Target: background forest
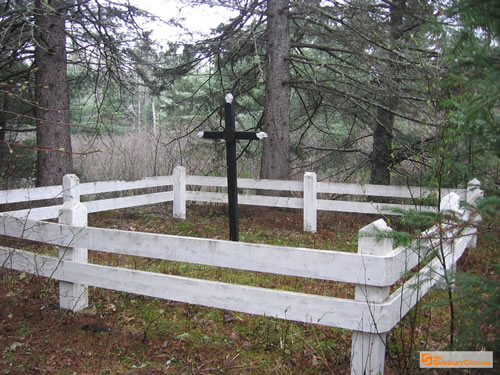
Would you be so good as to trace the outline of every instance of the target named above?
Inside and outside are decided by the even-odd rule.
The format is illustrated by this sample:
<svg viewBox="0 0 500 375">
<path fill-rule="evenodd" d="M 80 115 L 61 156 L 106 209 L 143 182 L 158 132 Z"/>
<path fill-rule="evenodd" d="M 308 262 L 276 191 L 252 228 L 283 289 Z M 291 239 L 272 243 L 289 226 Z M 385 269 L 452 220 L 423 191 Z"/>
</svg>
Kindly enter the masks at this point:
<svg viewBox="0 0 500 375">
<path fill-rule="evenodd" d="M 500 4 L 499 0 L 456 0 L 452 1 L 398 0 L 303 1 L 199 0 L 182 1 L 185 8 L 206 5 L 229 8 L 232 17 L 203 38 L 177 37 L 191 32 L 184 29 L 182 19 L 161 20 L 125 1 L 56 0 L 52 1 L 1 1 L 0 6 L 1 39 L 0 62 L 0 181 L 5 189 L 36 184 L 40 186 L 60 183 L 60 175 L 74 170 L 85 181 L 108 179 L 136 179 L 146 176 L 170 174 L 175 165 L 185 165 L 192 174 L 225 174 L 224 145 L 202 141 L 194 136 L 198 131 L 222 128 L 224 94 L 232 92 L 235 98 L 238 129 L 262 129 L 271 135 L 263 144 L 240 142 L 240 177 L 293 178 L 314 170 L 322 180 L 443 186 L 462 186 L 473 177 L 479 178 L 487 189 L 496 190 L 499 179 L 499 142 L 498 107 Z M 169 43 L 154 41 L 152 30 L 162 27 L 162 23 L 178 30 Z M 165 7 L 180 3 L 165 1 Z"/>
</svg>

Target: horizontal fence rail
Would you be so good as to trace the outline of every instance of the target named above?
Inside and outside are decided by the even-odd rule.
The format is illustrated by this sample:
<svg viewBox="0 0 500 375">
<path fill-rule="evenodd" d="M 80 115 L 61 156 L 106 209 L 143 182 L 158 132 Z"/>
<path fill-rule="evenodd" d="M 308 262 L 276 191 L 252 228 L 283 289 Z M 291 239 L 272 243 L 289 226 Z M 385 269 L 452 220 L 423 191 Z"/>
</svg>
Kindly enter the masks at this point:
<svg viewBox="0 0 500 375">
<path fill-rule="evenodd" d="M 450 268 L 461 256 L 474 238 L 474 233 L 464 233 L 456 243 L 445 245 L 445 263 L 436 258 L 398 289 L 383 303 L 371 306 L 364 301 L 359 301 L 237 285 L 168 275 L 161 275 L 149 272 L 69 262 L 61 262 L 58 258 L 10 248 L 0 247 L 0 264 L 8 268 L 70 282 L 141 294 L 136 287 L 128 286 L 117 289 L 111 284 L 135 284 L 134 278 L 138 279 L 144 288 L 154 290 L 168 286 L 178 294 L 144 294 L 150 296 L 250 313 L 371 333 L 389 332 L 418 301 L 431 287 L 444 276 L 443 263 Z M 77 228 L 46 223 L 29 222 L 12 224 L 4 221 L 2 234 L 67 247 L 83 247 L 113 253 L 226 267 L 263 272 L 345 282 L 378 287 L 392 285 L 405 274 L 392 272 L 394 281 L 390 284 L 383 279 L 385 268 L 374 268 L 386 265 L 386 258 L 393 259 L 397 256 L 386 257 L 318 250 L 238 243 L 227 241 L 198 239 L 95 228 Z M 268 296 L 280 307 L 272 308 L 272 313 L 264 307 L 247 307 L 248 303 L 255 305 L 254 298 L 261 303 L 268 303 Z M 208 297 L 200 301 L 200 295 L 208 295 L 217 290 L 224 290 L 223 296 L 215 293 L 215 300 L 228 300 L 222 303 L 214 302 Z M 12 228 L 21 224 L 26 228 L 19 237 L 19 228 Z M 190 297 L 186 291 L 188 287 L 197 292 Z M 245 298 L 238 293 L 247 293 Z M 378 321 L 375 326 L 372 319 Z M 148 277 L 155 279 L 148 282 Z M 215 251 L 218 246 L 221 250 Z"/>
<path fill-rule="evenodd" d="M 407 253 L 413 251 L 401 247 L 391 255 L 386 256 L 364 255 L 339 251 L 288 247 L 278 247 L 270 245 L 207 239 L 89 227 L 75 228 L 68 225 L 0 216 L 0 234 L 58 246 L 86 248 L 105 252 L 214 266 L 327 280 L 357 284 L 366 283 L 376 286 L 386 286 L 393 285 L 405 271 L 406 264 L 412 264 L 411 259 L 417 258 Z"/>
<path fill-rule="evenodd" d="M 337 183 L 325 182 L 318 182 L 318 193 L 338 194 L 349 195 L 372 196 L 386 197 L 415 199 L 428 197 L 433 194 L 437 194 L 437 189 L 430 189 L 421 187 L 409 186 L 378 185 L 368 184 Z M 447 189 L 445 188 L 440 190 L 443 196 L 452 192 L 459 193 L 463 195 L 466 191 L 466 189 Z"/>
<path fill-rule="evenodd" d="M 111 181 L 80 183 L 80 194 L 84 195 L 99 194 L 103 193 L 150 188 L 168 186 L 172 186 L 172 176 L 163 176 L 159 177 L 149 177 L 135 181 Z M 61 185 L 53 186 L 21 189 L 0 191 L 0 204 L 9 204 L 29 201 L 59 199 L 63 197 L 63 189 Z"/>
<path fill-rule="evenodd" d="M 238 199 L 241 204 L 246 205 L 298 209 L 304 210 L 304 231 L 315 232 L 317 229 L 317 219 L 318 211 L 341 212 L 381 215 L 399 215 L 401 211 L 413 209 L 424 211 L 436 211 L 436 207 L 413 204 L 377 203 L 332 199 L 318 199 L 317 194 L 342 195 L 366 197 L 379 197 L 405 199 L 418 199 L 437 194 L 437 190 L 408 186 L 387 186 L 364 184 L 355 184 L 316 182 L 315 174 L 307 173 L 302 181 L 265 180 L 242 178 L 238 180 L 239 189 L 249 189 L 253 191 L 270 190 L 303 194 L 303 197 L 275 197 L 252 194 L 239 194 Z M 187 187 L 227 188 L 227 179 L 223 177 L 203 176 L 188 176 L 183 167 L 175 167 L 173 176 L 151 177 L 136 181 L 116 181 L 79 183 L 80 196 L 90 196 L 107 193 L 166 187 L 172 187 L 173 191 L 144 194 L 135 194 L 130 196 L 107 199 L 89 199 L 83 202 L 87 207 L 89 213 L 169 202 L 173 202 L 173 215 L 177 218 L 185 218 L 186 206 L 187 201 L 214 203 L 227 203 L 227 194 L 223 192 L 188 190 Z M 62 199 L 64 192 L 61 186 L 0 191 L 0 204 L 10 204 L 28 201 Z M 16 217 L 27 217 L 36 220 L 56 219 L 61 205 L 47 206 L 11 211 L 10 215 Z M 313 184 L 310 189 L 305 189 L 307 175 L 314 175 Z M 465 199 L 466 189 L 453 190 Z M 441 195 L 449 193 L 452 189 L 441 189 Z"/>
<path fill-rule="evenodd" d="M 407 247 L 394 248 L 390 229 L 384 220 L 380 219 L 359 230 L 358 253 L 265 245 L 88 227 L 87 213 L 133 206 L 173 201 L 173 215 L 185 218 L 185 200 L 225 202 L 225 193 L 187 190 L 185 186 L 225 187 L 225 178 L 186 176 L 182 168 L 176 168 L 173 176 L 123 183 L 118 182 L 79 184 L 76 176 L 65 176 L 62 187 L 42 190 L 3 195 L 7 203 L 29 193 L 44 199 L 49 195 L 62 197 L 63 205 L 0 214 L 0 234 L 53 245 L 59 249 L 59 256 L 49 256 L 12 248 L 0 247 L 0 265 L 6 268 L 60 280 L 60 306 L 77 312 L 88 305 L 88 285 L 92 286 L 171 300 L 308 323 L 337 327 L 353 331 L 351 358 L 351 374 L 383 374 L 386 336 L 435 284 L 439 284 L 446 278 L 466 249 L 475 246 L 478 237 L 472 224 L 481 219 L 461 207 L 461 200 L 471 204 L 483 196 L 478 180 L 471 181 L 467 190 L 449 193 L 441 202 L 440 210 L 461 218 L 466 225 L 440 224 L 425 231 L 420 240 Z M 88 263 L 88 249 L 98 251 L 157 259 L 347 283 L 355 286 L 355 299 L 315 295 L 113 267 Z M 239 186 L 245 189 L 282 190 L 290 188 L 303 193 L 305 197 L 267 197 L 245 194 L 240 195 L 240 203 L 304 209 L 304 217 L 323 209 L 337 209 L 345 203 L 344 209 L 356 211 L 356 204 L 369 202 L 349 202 L 318 200 L 316 194 L 321 193 L 354 195 L 352 191 L 341 193 L 350 184 L 344 184 L 333 193 L 330 184 L 317 183 L 315 174 L 306 174 L 304 182 L 292 181 L 284 182 L 243 179 Z M 156 187 L 172 186 L 172 191 L 109 199 L 80 202 L 80 195 Z M 408 272 L 423 265 L 412 277 L 407 277 Z M 364 194 L 373 195 L 376 189 L 369 187 Z M 42 221 L 47 218 L 58 218 L 58 223 Z M 424 188 L 409 192 L 423 194 Z M 303 224 L 315 225 L 313 218 Z M 404 194 L 396 188 L 393 194 Z M 401 286 L 390 292 L 396 284 Z"/>
<path fill-rule="evenodd" d="M 0 248 L 0 262 L 9 268 L 69 282 L 85 284 L 98 287 L 188 303 L 296 321 L 350 329 L 358 329 L 360 318 L 369 316 L 370 308 L 366 303 L 350 300 L 248 286 L 133 270 L 122 268 L 62 261 L 57 258 L 39 255 L 24 251 Z"/>
<path fill-rule="evenodd" d="M 415 199 L 426 197 L 432 194 L 437 194 L 437 189 L 432 189 L 413 186 L 391 186 L 381 185 L 328 182 L 318 182 L 317 192 L 321 193 L 347 195 L 372 196 Z M 303 192 L 303 181 L 263 180 L 259 179 L 238 178 L 238 188 L 243 189 L 267 190 Z M 186 185 L 213 187 L 227 187 L 227 178 L 223 177 L 203 176 L 186 176 Z M 453 192 L 463 195 L 467 189 L 459 189 L 445 188 L 440 190 L 443 196 Z"/>
</svg>

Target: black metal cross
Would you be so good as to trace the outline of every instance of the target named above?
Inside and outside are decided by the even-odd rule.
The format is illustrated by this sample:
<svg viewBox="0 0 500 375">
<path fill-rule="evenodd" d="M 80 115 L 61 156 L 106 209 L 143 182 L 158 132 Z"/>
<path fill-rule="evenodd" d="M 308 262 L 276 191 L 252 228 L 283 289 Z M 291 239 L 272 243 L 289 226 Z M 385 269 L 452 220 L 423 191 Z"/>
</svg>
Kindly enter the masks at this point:
<svg viewBox="0 0 500 375">
<path fill-rule="evenodd" d="M 235 115 L 232 94 L 227 94 L 225 98 L 226 101 L 224 109 L 225 117 L 225 129 L 222 131 L 207 131 L 199 132 L 198 136 L 205 139 L 224 140 L 226 144 L 227 174 L 228 196 L 228 212 L 229 220 L 230 240 L 235 241 L 239 241 L 238 217 L 238 202 L 237 179 L 236 144 L 236 140 L 259 140 L 268 136 L 263 132 L 247 132 L 235 130 Z"/>
</svg>

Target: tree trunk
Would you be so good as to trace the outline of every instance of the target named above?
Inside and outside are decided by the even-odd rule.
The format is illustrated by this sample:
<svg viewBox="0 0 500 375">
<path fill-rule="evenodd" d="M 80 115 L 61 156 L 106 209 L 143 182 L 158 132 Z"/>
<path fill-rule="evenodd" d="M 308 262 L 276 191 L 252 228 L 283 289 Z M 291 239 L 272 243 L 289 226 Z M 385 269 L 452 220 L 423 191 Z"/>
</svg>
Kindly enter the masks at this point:
<svg viewBox="0 0 500 375">
<path fill-rule="evenodd" d="M 375 125 L 373 136 L 373 147 L 371 157 L 371 168 L 370 183 L 373 184 L 390 185 L 390 178 L 392 163 L 392 147 L 394 119 L 394 114 L 384 109 L 380 108 L 377 111 L 377 122 Z M 397 100 L 392 99 L 393 104 L 397 104 Z M 383 104 L 389 104 L 389 99 Z"/>
<path fill-rule="evenodd" d="M 289 83 L 290 78 L 289 63 L 288 59 L 290 47 L 289 20 L 289 0 L 269 0 L 267 7 L 268 18 L 267 23 L 267 44 L 265 105 L 263 123 L 263 129 L 269 136 L 264 140 L 261 164 L 260 177 L 264 179 L 289 179 L 289 156 L 290 140 L 289 117 L 290 88 Z"/>
<path fill-rule="evenodd" d="M 152 117 L 153 129 L 153 133 L 156 137 L 156 111 L 154 98 L 152 98 Z"/>
<path fill-rule="evenodd" d="M 394 0 L 390 6 L 390 17 L 389 30 L 391 47 L 387 53 L 388 61 L 394 61 L 388 64 L 387 69 L 380 80 L 385 92 L 380 103 L 384 108 L 377 108 L 376 113 L 376 122 L 374 126 L 373 137 L 373 146 L 371 158 L 371 168 L 370 183 L 375 184 L 390 185 L 391 171 L 393 164 L 393 152 L 392 147 L 395 116 L 392 111 L 396 110 L 399 103 L 400 82 L 399 77 L 397 59 L 398 61 L 398 55 L 391 51 L 397 50 L 397 44 L 402 38 L 402 34 L 403 15 L 406 5 L 406 0 Z"/>
<path fill-rule="evenodd" d="M 0 141 L 6 141 L 6 133 L 5 129 L 7 125 L 7 123 L 6 116 L 4 112 L 7 108 L 7 95 L 2 95 L 1 101 L 0 104 Z"/>
<path fill-rule="evenodd" d="M 46 1 L 36 0 L 35 4 L 37 16 L 35 20 L 36 32 L 35 64 L 36 68 L 35 78 L 36 82 L 36 88 L 35 93 L 37 104 L 35 108 L 35 116 L 37 120 L 37 146 L 48 151 L 38 151 L 37 158 L 36 185 L 41 186 L 58 185 L 62 183 L 62 175 L 72 172 L 73 168 L 69 104 L 69 94 L 68 89 L 65 26 L 64 7 L 68 4 L 63 0 L 50 0 Z"/>
<path fill-rule="evenodd" d="M 137 91 L 137 121 L 136 125 L 137 127 L 137 131 L 140 131 L 141 127 L 142 108 L 141 101 L 142 101 L 141 92 L 141 88 L 142 87 L 138 86 Z"/>
</svg>

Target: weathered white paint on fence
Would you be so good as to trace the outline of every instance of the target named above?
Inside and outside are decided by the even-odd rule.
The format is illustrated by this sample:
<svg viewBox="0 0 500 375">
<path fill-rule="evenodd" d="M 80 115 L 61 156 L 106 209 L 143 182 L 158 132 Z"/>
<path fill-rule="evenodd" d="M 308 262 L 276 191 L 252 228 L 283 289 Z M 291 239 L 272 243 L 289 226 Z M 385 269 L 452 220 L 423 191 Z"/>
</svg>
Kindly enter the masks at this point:
<svg viewBox="0 0 500 375">
<path fill-rule="evenodd" d="M 186 184 L 189 185 L 195 186 L 218 187 L 227 187 L 227 177 L 205 176 L 200 176 L 186 175 Z M 241 181 L 238 177 L 238 183 Z"/>
<path fill-rule="evenodd" d="M 23 189 L 9 190 L 0 191 L 0 204 L 14 203 L 47 199 L 51 199 L 62 198 L 62 189 L 61 184 L 57 186 L 53 186 L 34 188 Z"/>
<path fill-rule="evenodd" d="M 269 180 L 251 179 L 243 178 L 238 180 L 238 186 L 242 188 L 262 190 L 293 191 L 299 192 L 303 190 L 303 181 L 299 180 Z"/>
<path fill-rule="evenodd" d="M 238 200 L 239 204 L 246 205 L 250 205 L 267 207 L 294 208 L 302 209 L 304 206 L 303 199 L 301 198 L 278 197 L 254 195 L 238 194 Z M 186 200 L 199 202 L 222 203 L 227 203 L 227 194 L 225 193 L 194 191 L 186 191 Z"/>
<path fill-rule="evenodd" d="M 453 192 L 444 197 L 440 203 L 440 210 L 444 212 L 449 211 L 455 213 L 459 213 L 460 209 L 460 197 L 455 193 Z"/>
<path fill-rule="evenodd" d="M 174 168 L 173 174 L 173 218 L 186 219 L 186 171 L 184 167 L 178 166 Z"/>
<path fill-rule="evenodd" d="M 172 185 L 172 176 L 161 176 L 159 177 L 150 177 L 135 181 L 114 181 L 92 182 L 84 183 L 80 184 L 80 195 L 86 195 L 131 190 L 168 186 Z M 0 204 L 15 203 L 29 201 L 62 198 L 62 189 L 61 185 L 53 186 L 11 190 L 0 191 Z"/>
<path fill-rule="evenodd" d="M 113 192 L 132 190 L 170 186 L 173 184 L 173 180 L 172 176 L 158 176 L 156 177 L 149 177 L 134 181 L 108 181 L 94 182 L 82 183 L 80 186 L 80 191 L 81 195 L 100 194 L 100 193 Z"/>
<path fill-rule="evenodd" d="M 58 205 L 54 206 L 42 207 L 11 211 L 4 214 L 14 218 L 24 219 L 28 218 L 31 220 L 45 220 L 57 218 L 59 214 L 59 210 L 62 205 Z"/>
<path fill-rule="evenodd" d="M 271 273 L 351 283 L 366 283 L 377 286 L 390 286 L 401 277 L 399 264 L 395 267 L 394 258 L 368 255 L 360 256 L 356 254 L 339 251 L 299 248 L 206 239 L 88 227 L 78 228 L 55 223 L 41 222 L 11 218 L 0 215 L 0 234 L 9 234 L 16 237 L 61 246 L 69 246 L 82 247 L 100 251 L 159 259 L 193 263 L 252 271 Z"/>
<path fill-rule="evenodd" d="M 480 188 L 480 181 L 474 178 L 468 184 L 466 196 L 466 201 L 467 205 L 471 205 L 478 200 L 484 196 L 484 192 Z M 471 247 L 475 248 L 477 245 L 477 233 L 471 240 Z M 474 225 L 482 220 L 480 215 L 476 215 L 473 221 Z"/>
<path fill-rule="evenodd" d="M 172 190 L 167 192 L 157 193 L 137 195 L 132 196 L 83 202 L 82 203 L 87 209 L 88 213 L 92 213 L 118 209 L 150 205 L 173 201 L 173 194 Z M 44 220 L 53 219 L 58 217 L 61 205 L 44 207 L 12 211 L 7 212 L 9 216 L 19 218 L 28 218 L 31 220 Z"/>
<path fill-rule="evenodd" d="M 413 268 L 433 254 L 434 254 L 434 249 L 427 247 L 430 242 L 424 239 L 415 241 L 407 247 L 398 247 L 391 252 L 385 255 L 393 260 L 393 270 L 394 274 L 405 275 Z M 393 284 L 398 280 L 393 280 L 392 284 Z"/>
<path fill-rule="evenodd" d="M 303 221 L 304 231 L 316 233 L 317 229 L 317 211 L 318 207 L 317 192 L 317 178 L 315 173 L 305 173 L 303 185 L 304 189 L 303 208 L 304 212 L 303 215 Z"/>
<path fill-rule="evenodd" d="M 227 203 L 227 195 L 223 193 L 209 192 L 185 191 L 186 185 L 224 187 L 228 184 L 224 177 L 196 176 L 186 176 L 184 167 L 177 167 L 174 172 L 179 174 L 175 176 L 157 177 L 146 178 L 138 181 L 119 181 L 97 182 L 80 184 L 81 195 L 87 195 L 108 192 L 150 188 L 174 185 L 174 192 L 147 194 L 103 200 L 95 200 L 84 203 L 90 213 L 95 212 L 173 201 L 174 217 L 185 218 L 185 200 L 218 203 Z M 385 196 L 406 197 L 414 197 L 429 193 L 429 190 L 413 187 L 351 184 L 341 184 L 317 182 L 309 187 L 318 193 Z M 353 212 L 367 214 L 395 214 L 394 209 L 415 209 L 432 211 L 436 208 L 393 204 L 375 204 L 368 202 L 354 202 L 316 199 L 317 210 L 341 212 Z M 302 209 L 309 210 L 304 217 L 304 230 L 309 231 L 314 231 L 314 200 L 305 205 L 302 198 L 282 197 L 272 197 L 244 194 L 239 194 L 239 204 Z M 238 179 L 239 187 L 255 190 L 274 190 L 304 192 L 304 181 L 260 180 L 256 179 Z M 19 202 L 29 197 L 33 200 L 60 197 L 63 188 L 56 186 L 47 188 L 25 189 L 4 192 L 0 192 L 0 202 Z M 44 220 L 57 217 L 58 207 L 23 210 L 12 212 L 12 216 L 21 217 L 29 214 L 32 219 Z M 310 178 L 314 174 L 308 173 L 305 178 Z"/>
<path fill-rule="evenodd" d="M 433 242 L 427 241 L 406 248 L 400 247 L 383 257 L 366 255 L 361 258 L 355 254 L 333 251 L 280 247 L 266 245 L 181 237 L 168 235 L 131 232 L 90 227 L 76 230 L 70 227 L 57 224 L 16 218 L 0 215 L 0 233 L 40 242 L 63 246 L 72 245 L 121 254 L 195 263 L 214 266 L 228 267 L 252 271 L 278 273 L 352 283 L 366 282 L 375 286 L 387 286 L 393 284 L 426 257 L 423 247 Z M 431 247 L 430 252 L 434 251 Z"/>
<path fill-rule="evenodd" d="M 308 323 L 351 329 L 356 329 L 359 324 L 359 318 L 370 315 L 370 308 L 366 303 L 332 297 L 321 296 L 211 281 L 121 268 L 61 261 L 58 265 L 58 259 L 19 250 L 0 248 L 0 264 L 4 264 L 10 268 L 70 282 L 81 282 L 92 286 L 194 304 Z M 41 271 L 37 272 L 37 264 L 43 264 Z M 374 305 L 374 314 L 379 314 L 378 308 Z"/>
<path fill-rule="evenodd" d="M 476 245 L 476 234 L 471 226 L 464 229 L 447 224 L 432 228 L 424 233 L 429 237 L 408 249 L 392 249 L 392 242 L 387 239 L 380 244 L 372 237 L 360 237 L 358 254 L 330 251 L 290 248 L 142 233 L 85 227 L 69 219 L 84 207 L 76 204 L 77 190 L 66 186 L 66 198 L 71 200 L 60 213 L 61 221 L 71 221 L 73 226 L 12 217 L 10 213 L 0 214 L 0 233 L 12 236 L 74 248 L 88 248 L 124 254 L 257 271 L 346 282 L 357 284 L 355 300 L 350 300 L 260 288 L 82 263 L 85 259 L 72 256 L 72 261 L 6 248 L 0 248 L 0 264 L 5 267 L 54 278 L 73 285 L 88 285 L 172 300 L 304 322 L 338 327 L 353 330 L 352 373 L 383 373 L 384 337 L 404 316 L 454 265 L 467 248 Z M 421 254 L 421 244 L 431 248 L 437 245 L 437 241 L 444 241 L 441 255 L 432 260 L 416 275 L 405 282 L 403 286 L 389 296 L 389 287 L 427 256 Z M 157 198 L 142 198 L 135 200 L 128 197 L 106 200 L 106 204 L 96 204 L 95 209 L 142 202 L 149 204 L 160 197 L 174 199 L 174 192 L 150 194 Z M 297 198 L 280 198 L 243 195 L 251 204 L 264 201 L 288 207 L 295 205 L 303 208 L 304 200 Z M 443 200 L 443 207 L 473 222 L 481 219 L 477 216 L 469 218 L 470 213 L 459 207 L 459 199 L 452 194 Z M 477 181 L 470 181 L 467 192 L 467 202 L 472 203 L 482 195 Z M 203 197 L 219 200 L 225 194 L 193 192 L 186 192 L 186 199 Z M 378 221 L 360 230 L 361 234 L 375 228 L 389 230 L 384 222 Z M 306 197 L 310 195 L 310 187 L 302 187 Z M 68 254 L 62 251 L 62 258 Z"/>
<path fill-rule="evenodd" d="M 267 289 L 239 286 L 227 289 L 227 284 L 210 281 L 200 280 L 133 270 L 126 270 L 108 267 L 67 262 L 51 257 L 14 249 L 0 247 L 0 263 L 5 267 L 71 282 L 79 282 L 94 286 L 135 293 L 147 290 L 151 292 L 150 296 L 188 302 L 182 296 L 184 287 L 192 288 L 207 298 L 201 302 L 193 297 L 190 303 L 206 304 L 206 306 L 225 308 L 255 314 L 258 307 L 251 311 L 236 305 L 227 306 L 232 301 L 222 301 L 223 306 L 216 305 L 217 301 L 210 298 L 210 293 L 224 289 L 237 301 L 239 293 L 250 292 L 253 299 L 263 290 L 265 295 L 272 299 L 276 297 L 284 305 L 273 307 L 273 313 L 263 312 L 263 315 L 274 316 L 290 320 L 306 321 L 310 323 L 326 325 L 377 334 L 389 332 L 405 315 L 430 289 L 443 274 L 439 258 L 433 261 L 381 303 L 370 304 L 365 301 L 358 301 L 273 290 L 269 294 Z M 448 260 L 453 257 L 458 260 L 470 243 L 472 237 L 466 234 L 453 244 L 448 244 L 445 250 Z M 165 296 L 159 292 L 155 294 L 155 288 L 162 288 L 166 285 L 177 285 L 172 295 Z M 285 312 L 291 301 L 297 304 L 296 315 L 289 315 Z M 370 259 L 378 256 L 350 254 L 361 259 Z M 161 281 L 148 281 L 149 277 L 153 278 L 159 276 Z M 140 285 L 134 288 L 135 273 Z M 367 278 L 366 284 L 361 281 L 360 285 L 373 285 Z M 311 304 L 318 302 L 320 307 L 316 310 Z M 369 317 L 378 324 L 360 324 L 370 322 Z M 86 275 L 87 269 L 92 269 L 91 276 Z M 88 228 L 75 228 L 75 233 Z M 311 309 L 315 314 L 303 315 Z M 201 289 L 203 285 L 208 285 L 208 289 Z M 306 298 L 300 302 L 301 297 Z M 319 315 L 321 310 L 324 315 Z"/>
<path fill-rule="evenodd" d="M 364 375 L 370 375 L 383 374 L 384 372 L 386 337 L 386 332 L 381 332 L 378 326 L 380 323 L 379 316 L 375 316 L 370 311 L 370 315 L 363 316 L 359 322 L 360 326 L 352 333 L 351 358 L 351 375 L 363 374 Z M 366 254 L 383 256 L 389 253 L 393 250 L 393 240 L 390 236 L 391 230 L 383 219 L 380 219 L 360 229 L 358 241 L 358 254 Z M 368 281 L 355 287 L 355 301 L 365 302 L 368 305 L 377 304 L 383 302 L 390 295 L 390 287 L 380 287 L 372 286 Z M 377 333 L 367 333 L 366 325 L 370 327 L 369 331 Z"/>
<path fill-rule="evenodd" d="M 74 227 L 81 228 L 87 226 L 87 209 L 80 201 L 79 178 L 75 175 L 65 175 L 63 178 L 63 204 L 59 211 L 59 223 Z M 68 309 L 77 312 L 82 310 L 88 306 L 88 287 L 77 281 L 74 282 L 60 281 L 59 286 L 59 299 L 61 308 Z M 59 258 L 66 261 L 71 261 L 79 263 L 88 263 L 88 250 L 85 248 L 70 246 L 72 247 L 59 247 Z"/>
<path fill-rule="evenodd" d="M 102 200 L 83 202 L 83 203 L 87 208 L 89 213 L 92 213 L 105 211 L 125 208 L 156 204 L 173 201 L 173 194 L 172 190 L 167 192 L 155 193 L 108 199 Z"/>
<path fill-rule="evenodd" d="M 437 189 L 431 189 L 413 186 L 378 185 L 368 184 L 335 183 L 329 182 L 318 182 L 318 193 L 338 194 L 347 195 L 374 196 L 398 198 L 408 198 L 412 199 L 425 198 L 431 195 L 437 196 Z M 443 196 L 448 194 L 452 191 L 464 195 L 466 190 L 464 189 L 450 189 L 444 188 L 440 190 Z"/>
<path fill-rule="evenodd" d="M 160 203 L 174 201 L 174 212 L 184 206 L 184 215 L 175 213 L 173 217 L 185 218 L 185 200 L 201 202 L 220 203 L 226 204 L 228 195 L 224 193 L 193 191 L 184 191 L 179 188 L 172 192 L 146 194 L 84 202 L 88 209 L 89 213 Z M 428 211 L 435 211 L 434 207 L 421 207 L 408 205 L 388 204 L 377 204 L 366 202 L 357 202 L 322 200 L 316 200 L 318 210 L 338 212 L 348 212 L 379 215 L 384 214 L 395 215 L 394 209 L 406 210 L 411 209 L 416 209 Z M 303 198 L 261 196 L 255 195 L 239 194 L 239 203 L 244 205 L 263 206 L 285 208 L 304 209 Z M 28 214 L 30 219 L 41 220 L 56 218 L 59 206 L 10 211 L 10 215 L 16 217 L 24 217 Z M 306 216 L 311 224 L 315 220 L 312 216 L 314 206 L 310 204 L 305 206 L 311 211 Z M 305 230 L 310 231 L 306 220 L 304 226 Z M 176 191 L 179 199 L 174 199 Z M 262 188 L 270 186 L 263 183 Z"/>
<path fill-rule="evenodd" d="M 298 192 L 303 191 L 303 181 L 283 180 L 266 180 L 242 178 L 238 178 L 237 184 L 239 189 L 266 190 L 291 191 L 296 191 Z M 187 176 L 187 185 L 211 187 L 223 187 L 227 188 L 227 178 L 223 177 L 203 176 Z"/>
<path fill-rule="evenodd" d="M 392 186 L 365 184 L 354 184 L 330 182 L 317 182 L 317 192 L 320 193 L 350 195 L 373 196 L 414 199 L 427 197 L 432 194 L 436 195 L 438 190 L 412 186 Z M 242 178 L 238 178 L 238 187 L 244 189 L 267 190 L 289 191 L 302 192 L 304 188 L 302 181 L 284 180 L 266 180 Z M 187 185 L 211 187 L 227 187 L 227 180 L 225 177 L 203 176 L 187 176 Z M 440 190 L 443 196 L 453 191 L 461 195 L 465 195 L 465 189 L 458 189 L 444 188 Z"/>
<path fill-rule="evenodd" d="M 468 203 L 472 203 L 478 199 L 482 197 L 483 197 L 484 193 L 480 188 L 480 181 L 475 178 L 468 183 L 468 185 L 466 193 L 466 202 Z"/>
<path fill-rule="evenodd" d="M 443 198 L 440 204 L 440 211 L 446 214 L 458 217 L 464 217 L 465 209 L 461 207 L 461 200 L 457 193 L 452 192 Z M 444 273 L 441 278 L 438 282 L 436 286 L 443 290 L 453 289 L 455 284 L 455 272 L 456 274 L 455 260 L 451 260 L 452 267 L 446 267 L 442 269 Z M 446 223 L 442 224 L 443 227 L 452 227 L 441 230 L 448 239 L 453 240 L 454 235 L 454 231 L 452 226 L 456 224 L 452 222 L 448 224 Z"/>
<path fill-rule="evenodd" d="M 340 201 L 332 200 L 318 200 L 318 210 L 321 210 L 335 212 L 344 212 L 368 214 L 381 215 L 381 214 L 400 215 L 396 210 L 402 211 L 403 210 L 414 210 L 434 212 L 437 210 L 433 207 L 396 204 L 381 203 L 361 202 Z"/>
<path fill-rule="evenodd" d="M 391 306 L 384 318 L 390 330 L 396 326 L 401 320 L 420 300 L 435 284 L 441 280 L 444 274 L 444 263 L 449 268 L 454 263 L 450 260 L 458 261 L 467 248 L 473 248 L 473 240 L 476 234 L 476 229 L 472 227 L 467 229 L 454 241 L 450 243 L 445 243 L 443 251 L 445 255 L 444 262 L 438 256 L 427 265 L 422 268 L 419 273 L 409 279 L 399 288 L 390 295 L 383 303 L 384 305 Z"/>
</svg>

